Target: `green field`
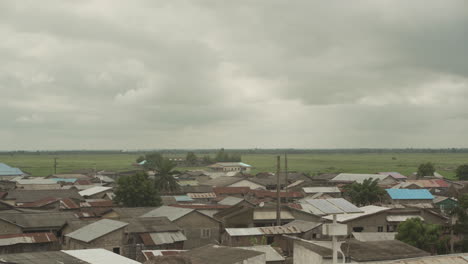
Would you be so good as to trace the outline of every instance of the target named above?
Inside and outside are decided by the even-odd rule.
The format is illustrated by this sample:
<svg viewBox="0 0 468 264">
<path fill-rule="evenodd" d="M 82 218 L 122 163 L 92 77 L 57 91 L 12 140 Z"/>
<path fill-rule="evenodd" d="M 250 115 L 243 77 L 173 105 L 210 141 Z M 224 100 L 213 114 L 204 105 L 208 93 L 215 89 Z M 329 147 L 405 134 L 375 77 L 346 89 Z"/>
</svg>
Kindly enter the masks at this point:
<svg viewBox="0 0 468 264">
<path fill-rule="evenodd" d="M 456 175 L 454 171 L 458 165 L 468 163 L 468 153 L 387 153 L 383 154 L 288 154 L 289 171 L 307 172 L 312 174 L 319 173 L 335 173 L 339 172 L 362 173 L 373 173 L 381 171 L 396 171 L 406 175 L 416 171 L 417 167 L 420 163 L 431 161 L 436 165 L 437 171 L 448 178 L 452 178 Z M 133 169 L 132 164 L 139 155 L 135 154 L 68 154 L 54 155 L 42 154 L 28 154 L 0 155 L 0 162 L 19 168 L 35 176 L 46 176 L 54 173 L 54 157 L 58 157 L 57 173 L 67 173 L 75 170 L 95 167 L 99 170 L 107 170 L 120 171 Z M 253 172 L 269 171 L 274 172 L 276 168 L 275 161 L 277 156 L 269 154 L 247 154 L 242 156 L 242 161 L 254 166 Z M 184 157 L 183 153 L 177 156 Z M 177 168 L 183 170 L 189 168 Z"/>
</svg>

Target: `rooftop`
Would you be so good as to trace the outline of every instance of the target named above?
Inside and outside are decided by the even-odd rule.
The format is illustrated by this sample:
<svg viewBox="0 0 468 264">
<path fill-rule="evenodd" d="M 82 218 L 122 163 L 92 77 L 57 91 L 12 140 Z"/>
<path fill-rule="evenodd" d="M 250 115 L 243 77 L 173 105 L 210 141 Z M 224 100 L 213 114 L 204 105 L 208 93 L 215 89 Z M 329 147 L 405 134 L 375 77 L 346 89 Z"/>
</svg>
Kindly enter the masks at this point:
<svg viewBox="0 0 468 264">
<path fill-rule="evenodd" d="M 0 246 L 6 246 L 18 244 L 26 244 L 45 243 L 49 243 L 57 241 L 57 240 L 56 236 L 52 233 L 24 233 L 22 234 L 16 234 L 0 235 Z"/>
<path fill-rule="evenodd" d="M 244 199 L 236 197 L 229 196 L 225 198 L 218 202 L 218 204 L 223 205 L 227 205 L 231 206 L 239 203 L 243 201 Z"/>
<path fill-rule="evenodd" d="M 347 182 L 354 182 L 361 183 L 365 180 L 369 178 L 374 179 L 382 180 L 390 176 L 389 175 L 373 174 L 361 174 L 345 173 L 341 173 L 337 175 L 337 176 L 330 180 L 331 181 L 337 181 L 342 182 L 340 181 Z"/>
<path fill-rule="evenodd" d="M 391 199 L 396 200 L 427 200 L 433 200 L 434 198 L 432 194 L 426 189 L 395 189 L 391 188 L 393 189 L 386 189 L 387 192 L 391 198 Z"/>
<path fill-rule="evenodd" d="M 52 197 L 55 198 L 70 198 L 80 200 L 84 200 L 77 190 L 72 189 L 64 190 L 66 189 L 54 190 L 21 190 L 18 189 L 9 191 L 5 199 L 8 200 L 14 200 L 18 203 L 35 202 L 43 199 Z"/>
<path fill-rule="evenodd" d="M 314 222 L 299 220 L 295 220 L 291 222 L 284 225 L 285 226 L 293 226 L 297 228 L 302 232 L 307 232 L 322 225 L 323 224 L 318 222 Z"/>
<path fill-rule="evenodd" d="M 85 226 L 77 230 L 66 235 L 68 237 L 81 241 L 88 243 L 96 239 L 114 231 L 122 228 L 128 225 L 128 223 L 107 219 L 103 219 L 98 221 L 91 224 Z"/>
<path fill-rule="evenodd" d="M 188 257 L 192 260 L 193 264 L 230 264 L 241 263 L 245 260 L 261 255 L 263 255 L 266 253 L 256 251 L 237 248 L 220 246 L 214 245 L 206 245 L 181 254 L 179 255 Z"/>
<path fill-rule="evenodd" d="M 160 207 L 155 209 L 141 216 L 142 217 L 166 217 L 171 221 L 177 220 L 178 219 L 194 211 L 194 209 L 181 208 L 177 207 L 166 206 L 162 206 Z"/>
<path fill-rule="evenodd" d="M 24 172 L 17 168 L 11 167 L 8 165 L 4 163 L 0 163 L 0 176 L 19 176 L 24 175 Z"/>
<path fill-rule="evenodd" d="M 303 190 L 306 194 L 317 193 L 341 193 L 340 189 L 337 187 L 333 186 L 329 186 L 327 187 L 304 187 Z"/>
<path fill-rule="evenodd" d="M 269 245 L 255 245 L 257 246 L 243 247 L 237 247 L 243 249 L 256 251 L 265 253 L 266 255 L 266 262 L 281 261 L 285 261 L 285 258 L 282 256 L 274 249 Z"/>
<path fill-rule="evenodd" d="M 357 213 L 341 214 L 337 215 L 337 221 L 342 223 L 362 217 L 371 215 L 385 211 L 390 210 L 390 208 L 371 205 L 362 207 L 358 208 L 362 211 L 361 213 Z M 329 220 L 333 220 L 333 216 L 331 215 L 330 215 L 322 217 Z"/>
<path fill-rule="evenodd" d="M 84 197 L 94 195 L 103 192 L 108 191 L 112 189 L 112 187 L 98 186 L 94 186 L 96 187 L 89 188 L 85 190 L 79 192 L 80 195 Z"/>
<path fill-rule="evenodd" d="M 397 240 L 375 241 L 363 242 L 355 240 L 350 240 L 342 244 L 341 248 L 345 255 L 349 256 L 352 260 L 360 262 L 369 261 L 375 261 L 396 260 L 400 259 L 420 257 L 425 256 L 429 256 L 429 253 L 405 243 Z"/>
</svg>

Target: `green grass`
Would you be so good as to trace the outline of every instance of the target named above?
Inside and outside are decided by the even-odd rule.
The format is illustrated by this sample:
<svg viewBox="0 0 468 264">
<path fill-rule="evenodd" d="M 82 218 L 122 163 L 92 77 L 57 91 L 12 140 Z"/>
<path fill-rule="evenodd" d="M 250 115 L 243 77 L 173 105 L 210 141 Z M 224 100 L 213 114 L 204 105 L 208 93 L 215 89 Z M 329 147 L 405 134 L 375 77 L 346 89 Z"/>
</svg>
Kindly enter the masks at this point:
<svg viewBox="0 0 468 264">
<path fill-rule="evenodd" d="M 292 154 L 288 155 L 289 170 L 310 173 L 335 173 L 339 172 L 362 173 L 373 173 L 381 171 L 396 171 L 406 175 L 416 171 L 419 164 L 430 161 L 436 165 L 437 171 L 448 178 L 454 178 L 455 174 L 454 170 L 459 165 L 468 163 L 468 153 L 393 153 L 383 154 Z M 46 176 L 53 173 L 53 158 L 58 156 L 58 166 L 57 173 L 66 173 L 78 169 L 97 167 L 98 170 L 112 170 L 119 171 L 133 169 L 132 164 L 138 156 L 137 154 L 68 154 L 64 155 L 30 154 L 0 155 L 0 161 L 28 172 L 35 176 Z M 268 154 L 247 154 L 242 156 L 242 161 L 254 166 L 253 172 L 270 171 L 276 171 L 276 156 Z M 186 155 L 170 155 L 183 157 Z M 189 169 L 181 167 L 177 170 Z"/>
</svg>

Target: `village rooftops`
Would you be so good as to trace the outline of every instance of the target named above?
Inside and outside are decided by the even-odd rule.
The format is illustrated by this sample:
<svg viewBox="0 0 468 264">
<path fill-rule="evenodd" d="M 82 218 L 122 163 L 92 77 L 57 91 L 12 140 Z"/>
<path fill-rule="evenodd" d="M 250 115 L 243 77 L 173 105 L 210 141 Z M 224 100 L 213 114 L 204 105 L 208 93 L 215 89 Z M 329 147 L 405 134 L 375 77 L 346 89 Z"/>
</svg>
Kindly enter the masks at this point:
<svg viewBox="0 0 468 264">
<path fill-rule="evenodd" d="M 363 211 L 348 201 L 342 198 L 322 199 L 310 199 L 306 198 L 301 200 L 301 206 L 303 211 L 317 215 L 345 214 L 346 213 L 362 213 Z"/>
<path fill-rule="evenodd" d="M 390 208 L 371 205 L 368 206 L 360 207 L 361 213 L 359 213 L 341 214 L 337 215 L 337 221 L 341 223 L 342 223 L 353 220 L 358 218 L 363 217 L 390 210 Z M 329 216 L 325 216 L 322 218 L 329 220 L 333 220 L 333 216 L 331 215 L 327 215 Z"/>
<path fill-rule="evenodd" d="M 251 168 L 252 166 L 248 164 L 241 162 L 220 162 L 213 164 L 207 167 L 238 167 Z"/>
<path fill-rule="evenodd" d="M 426 189 L 386 189 L 386 191 L 391 198 L 391 199 L 396 200 L 431 200 L 431 202 L 434 198 L 432 194 Z"/>
<path fill-rule="evenodd" d="M 269 235 L 292 234 L 298 234 L 302 232 L 298 227 L 294 226 L 268 226 L 264 227 L 242 228 L 227 228 L 225 229 L 228 234 L 232 237 L 239 236 L 256 236 Z"/>
<path fill-rule="evenodd" d="M 332 186 L 329 186 L 325 187 L 304 187 L 303 189 L 304 193 L 308 194 L 319 193 L 341 193 L 340 189 L 338 187 Z"/>
<path fill-rule="evenodd" d="M 141 216 L 142 217 L 166 217 L 171 221 L 177 220 L 178 219 L 194 211 L 194 209 L 181 208 L 177 207 L 167 206 L 162 206 L 149 212 Z"/>
<path fill-rule="evenodd" d="M 180 231 L 180 229 L 177 225 L 173 223 L 166 217 L 150 217 L 146 218 L 137 217 L 133 218 L 127 219 L 122 219 L 120 221 L 130 223 L 127 227 L 127 233 L 142 233 L 163 232 L 171 232 Z"/>
<path fill-rule="evenodd" d="M 8 191 L 7 196 L 3 199 L 8 200 L 15 200 L 16 203 L 20 203 L 35 202 L 43 199 L 52 197 L 55 198 L 70 198 L 78 200 L 84 200 L 82 196 L 80 195 L 78 191 L 72 189 L 64 190 L 20 190 L 19 189 Z"/>
<path fill-rule="evenodd" d="M 66 235 L 68 237 L 81 241 L 88 243 L 96 239 L 114 231 L 123 228 L 128 225 L 128 223 L 107 219 L 103 219 L 98 221 L 91 224 L 85 226 L 77 230 Z"/>
<path fill-rule="evenodd" d="M 0 219 L 11 223 L 25 229 L 35 229 L 33 230 L 42 229 L 60 228 L 65 225 L 67 221 L 71 220 L 76 219 L 73 213 L 69 212 L 58 212 L 36 213 L 20 213 L 22 212 L 14 213 L 0 213 Z"/>
<path fill-rule="evenodd" d="M 397 240 L 374 241 L 364 242 L 359 241 L 355 240 L 350 240 L 342 244 L 341 248 L 345 255 L 349 257 L 353 260 L 359 262 L 375 261 L 396 260 L 410 258 L 421 257 L 430 255 L 429 253 L 405 243 Z"/>
<path fill-rule="evenodd" d="M 103 192 L 108 191 L 112 189 L 112 187 L 98 186 L 94 186 L 96 187 L 89 188 L 85 190 L 79 192 L 80 195 L 84 197 L 89 196 L 90 196 Z"/>
</svg>

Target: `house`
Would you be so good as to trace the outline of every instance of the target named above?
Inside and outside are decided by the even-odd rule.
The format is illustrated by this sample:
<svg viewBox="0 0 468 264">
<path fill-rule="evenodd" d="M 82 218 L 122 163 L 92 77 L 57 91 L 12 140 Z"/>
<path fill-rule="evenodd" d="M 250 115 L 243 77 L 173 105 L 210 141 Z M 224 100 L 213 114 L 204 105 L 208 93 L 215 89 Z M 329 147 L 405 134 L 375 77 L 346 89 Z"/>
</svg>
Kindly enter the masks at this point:
<svg viewBox="0 0 468 264">
<path fill-rule="evenodd" d="M 98 199 L 107 197 L 106 193 L 112 193 L 112 187 L 99 186 L 95 186 L 79 192 L 80 195 L 85 198 L 92 199 Z"/>
<path fill-rule="evenodd" d="M 65 235 L 65 241 L 63 247 L 67 249 L 76 249 L 99 248 L 103 248 L 108 250 L 117 254 L 123 254 L 123 247 L 125 239 L 125 235 L 124 228 L 129 224 L 124 222 L 107 219 L 103 219 L 85 226 L 70 233 Z"/>
<path fill-rule="evenodd" d="M 268 199 L 269 200 L 275 200 L 276 202 L 277 197 L 277 193 L 276 191 L 264 190 L 254 190 L 250 193 L 256 198 L 262 200 Z M 280 199 L 282 203 L 287 203 L 285 202 L 297 200 L 304 197 L 303 193 L 301 192 L 284 191 L 280 191 L 279 194 Z"/>
<path fill-rule="evenodd" d="M 10 254 L 0 255 L 1 263 L 12 264 L 24 264 L 22 263 L 35 264 L 57 263 L 64 264 L 101 264 L 105 263 L 120 264 L 140 264 L 138 262 L 113 253 L 107 250 L 97 248 L 95 249 L 71 250 L 52 251 L 36 252 L 28 253 Z"/>
<path fill-rule="evenodd" d="M 187 196 L 194 200 L 196 202 L 206 202 L 206 203 L 210 202 L 217 197 L 215 193 L 213 192 L 209 192 L 207 193 L 187 193 Z"/>
<path fill-rule="evenodd" d="M 15 190 L 8 191 L 7 195 L 3 197 L 3 201 L 9 203 L 13 205 L 28 203 L 36 202 L 48 198 L 69 198 L 77 202 L 84 201 L 83 197 L 79 193 L 78 191 L 73 189 L 61 190 L 19 190 L 17 189 Z"/>
<path fill-rule="evenodd" d="M 265 258 L 266 264 L 281 264 L 285 263 L 285 258 L 269 245 L 255 245 L 257 246 L 243 247 L 237 247 L 243 249 L 256 251 L 260 252 L 265 253 Z"/>
<path fill-rule="evenodd" d="M 291 222 L 284 225 L 286 227 L 288 227 L 293 226 L 301 231 L 301 233 L 298 237 L 308 240 L 317 239 L 321 237 L 322 235 L 322 222 L 315 222 L 299 220 L 295 220 Z"/>
<path fill-rule="evenodd" d="M 213 187 L 213 192 L 219 197 L 228 196 L 232 196 L 242 198 L 246 196 L 250 191 L 251 190 L 250 187 L 215 187 L 214 189 Z"/>
<path fill-rule="evenodd" d="M 250 178 L 238 177 L 235 176 L 231 177 L 225 176 L 221 176 L 216 178 L 215 178 L 204 183 L 205 184 L 215 187 L 247 187 L 252 190 L 261 189 L 266 189 L 266 186 L 256 181 L 254 181 Z"/>
<path fill-rule="evenodd" d="M 174 249 L 179 250 L 183 248 L 184 243 L 187 239 L 180 228 L 166 217 L 145 217 L 147 218 L 135 217 L 137 218 L 124 219 L 120 221 L 130 223 L 125 229 L 126 235 L 127 233 L 125 244 L 126 249 L 125 252 L 125 256 L 134 259 L 141 261 L 146 260 L 140 249 L 142 244 L 146 250 L 161 250 Z"/>
<path fill-rule="evenodd" d="M 432 204 L 434 197 L 427 189 L 395 189 L 391 188 L 393 189 L 386 189 L 386 191 L 391 200 L 392 203 L 411 204 L 418 204 L 425 203 Z"/>
<path fill-rule="evenodd" d="M 433 200 L 434 205 L 439 208 L 442 212 L 447 213 L 451 211 L 454 208 L 458 206 L 458 202 L 457 199 L 449 197 L 441 196 L 435 196 L 435 197 Z"/>
<path fill-rule="evenodd" d="M 423 188 L 428 190 L 432 193 L 438 195 L 445 195 L 448 190 L 449 190 L 450 184 L 446 180 L 442 179 L 421 179 L 417 180 L 408 180 L 405 182 L 409 184 L 411 183 L 415 184 Z"/>
<path fill-rule="evenodd" d="M 0 180 L 10 180 L 16 177 L 25 175 L 25 173 L 20 170 L 20 169 L 12 167 L 4 163 L 0 163 Z"/>
<path fill-rule="evenodd" d="M 16 213 L 0 213 L 0 235 L 42 232 L 51 232 L 60 239 L 62 232 L 67 222 L 76 218 L 72 212 L 57 212 L 35 213 L 14 212 Z"/>
<path fill-rule="evenodd" d="M 330 182 L 335 183 L 352 183 L 354 182 L 361 183 L 365 180 L 369 178 L 373 180 L 377 179 L 380 186 L 392 186 L 398 183 L 396 179 L 389 175 L 375 174 L 361 174 L 345 173 L 341 173 L 337 175 L 337 176 L 330 180 Z"/>
<path fill-rule="evenodd" d="M 214 245 L 207 245 L 179 254 L 179 256 L 186 257 L 190 259 L 194 264 L 222 264 L 265 264 L 266 262 L 266 258 L 265 253 L 253 250 L 249 250 L 238 248 L 229 247 Z"/>
<path fill-rule="evenodd" d="M 222 236 L 221 243 L 227 246 L 242 246 L 265 245 L 269 245 L 275 243 L 280 244 L 283 239 L 282 235 L 297 235 L 301 233 L 301 230 L 300 230 L 294 226 L 269 226 L 265 227 L 238 228 L 226 228 Z"/>
<path fill-rule="evenodd" d="M 337 222 L 343 224 L 348 224 L 348 234 L 355 232 L 384 232 L 387 225 L 386 212 L 390 210 L 390 208 L 371 205 L 368 206 L 358 208 L 364 212 L 360 213 L 340 214 L 336 216 L 337 218 Z M 333 216 L 329 215 L 322 217 L 327 220 L 333 220 Z"/>
<path fill-rule="evenodd" d="M 189 249 L 213 243 L 217 243 L 220 239 L 220 233 L 221 223 L 217 220 L 202 213 L 201 213 L 194 209 L 174 207 L 170 206 L 162 206 L 153 210 L 152 210 L 141 216 L 142 217 L 166 217 L 171 221 L 177 225 L 183 230 L 187 240 L 184 244 L 184 249 Z"/>
<path fill-rule="evenodd" d="M 215 171 L 219 171 L 226 172 L 237 171 L 250 172 L 252 167 L 252 166 L 242 162 L 218 162 L 207 167 Z"/>
<path fill-rule="evenodd" d="M 401 174 L 397 172 L 378 172 L 378 174 L 385 175 L 389 175 L 391 176 L 398 181 L 405 181 L 408 177 Z"/>
<path fill-rule="evenodd" d="M 53 180 L 36 177 L 37 178 L 22 179 L 16 180 L 16 189 L 33 190 L 47 190 L 60 189 L 61 185 L 55 181 Z"/>
<path fill-rule="evenodd" d="M 5 254 L 20 253 L 31 252 L 52 251 L 60 249 L 60 245 L 57 238 L 53 233 L 30 233 L 16 234 L 0 235 L 0 254 Z"/>
</svg>

